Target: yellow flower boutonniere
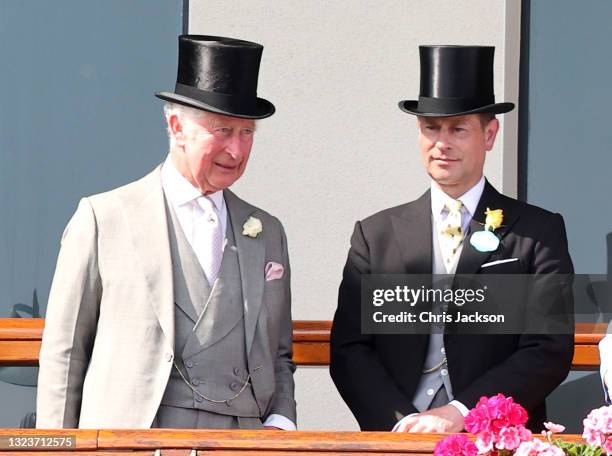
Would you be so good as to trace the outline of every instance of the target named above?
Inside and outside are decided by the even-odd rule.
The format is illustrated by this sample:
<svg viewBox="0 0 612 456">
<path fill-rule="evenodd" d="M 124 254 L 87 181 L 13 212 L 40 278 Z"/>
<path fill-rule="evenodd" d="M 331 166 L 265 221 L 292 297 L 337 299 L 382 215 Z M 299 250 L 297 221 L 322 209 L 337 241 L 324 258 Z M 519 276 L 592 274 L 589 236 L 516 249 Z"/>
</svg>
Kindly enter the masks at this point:
<svg viewBox="0 0 612 456">
<path fill-rule="evenodd" d="M 485 225 L 484 229 L 487 230 L 493 231 L 502 226 L 503 221 L 504 217 L 502 209 L 498 209 L 492 210 L 487 208 L 485 212 L 486 217 L 485 221 Z"/>
</svg>

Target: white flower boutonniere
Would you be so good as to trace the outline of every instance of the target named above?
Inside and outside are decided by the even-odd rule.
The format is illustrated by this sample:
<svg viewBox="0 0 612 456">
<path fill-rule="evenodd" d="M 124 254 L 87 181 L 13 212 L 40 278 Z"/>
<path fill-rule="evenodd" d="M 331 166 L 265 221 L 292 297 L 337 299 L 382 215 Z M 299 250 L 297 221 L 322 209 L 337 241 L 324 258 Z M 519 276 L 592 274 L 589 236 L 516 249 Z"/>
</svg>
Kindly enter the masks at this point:
<svg viewBox="0 0 612 456">
<path fill-rule="evenodd" d="M 493 233 L 497 228 L 501 227 L 504 218 L 502 209 L 496 209 L 492 210 L 487 208 L 485 212 L 486 217 L 483 231 L 474 232 L 470 239 L 470 244 L 477 250 L 481 252 L 490 252 L 495 251 L 499 246 L 500 242 L 499 237 Z"/>
<path fill-rule="evenodd" d="M 263 230 L 263 228 L 261 220 L 255 217 L 250 216 L 244 224 L 242 234 L 249 237 L 256 238 Z"/>
</svg>

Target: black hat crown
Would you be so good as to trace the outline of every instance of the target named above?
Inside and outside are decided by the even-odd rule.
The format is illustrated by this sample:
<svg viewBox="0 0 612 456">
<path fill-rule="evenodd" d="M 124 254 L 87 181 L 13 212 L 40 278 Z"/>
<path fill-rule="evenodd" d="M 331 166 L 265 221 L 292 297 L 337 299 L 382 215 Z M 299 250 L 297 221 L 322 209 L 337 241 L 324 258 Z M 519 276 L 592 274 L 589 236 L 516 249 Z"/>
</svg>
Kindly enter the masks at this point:
<svg viewBox="0 0 612 456">
<path fill-rule="evenodd" d="M 493 80 L 494 47 L 488 46 L 419 46 L 420 60 L 420 91 L 418 100 L 405 100 L 398 103 L 401 110 L 412 114 L 426 116 L 449 116 L 483 112 L 496 113 L 508 112 L 514 108 L 514 103 L 495 103 Z"/>
<path fill-rule="evenodd" d="M 179 57 L 177 79 L 174 93 L 166 92 L 155 93 L 158 98 L 211 112 L 237 117 L 258 119 L 271 116 L 276 109 L 269 101 L 257 97 L 257 86 L 260 63 L 263 50 L 263 45 L 247 41 L 224 37 L 200 35 L 180 35 L 179 40 Z"/>
</svg>

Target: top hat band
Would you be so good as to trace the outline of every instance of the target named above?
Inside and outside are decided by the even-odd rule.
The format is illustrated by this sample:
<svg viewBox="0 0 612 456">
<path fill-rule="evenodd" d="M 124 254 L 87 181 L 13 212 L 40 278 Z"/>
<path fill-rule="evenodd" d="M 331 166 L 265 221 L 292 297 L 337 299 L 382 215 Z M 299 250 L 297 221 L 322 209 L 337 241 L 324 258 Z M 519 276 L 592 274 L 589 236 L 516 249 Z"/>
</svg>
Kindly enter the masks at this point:
<svg viewBox="0 0 612 456">
<path fill-rule="evenodd" d="M 257 99 L 256 94 L 252 95 L 244 95 L 226 94 L 202 90 L 197 88 L 179 83 L 176 83 L 175 89 L 175 93 L 204 103 L 212 106 L 221 107 L 226 111 L 245 112 L 250 112 L 256 108 Z"/>
<path fill-rule="evenodd" d="M 443 97 L 439 98 L 431 97 L 419 96 L 418 103 L 418 110 L 424 112 L 462 112 L 480 108 L 484 106 L 495 104 L 494 96 L 481 97 L 475 98 L 465 98 Z"/>
</svg>

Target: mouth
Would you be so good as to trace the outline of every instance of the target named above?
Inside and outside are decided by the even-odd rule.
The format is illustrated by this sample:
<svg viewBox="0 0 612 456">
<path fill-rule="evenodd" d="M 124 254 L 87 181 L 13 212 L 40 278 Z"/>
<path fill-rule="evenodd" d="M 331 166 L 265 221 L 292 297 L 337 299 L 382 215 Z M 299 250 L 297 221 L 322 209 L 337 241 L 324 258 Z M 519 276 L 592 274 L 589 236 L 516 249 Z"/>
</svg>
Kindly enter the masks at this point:
<svg viewBox="0 0 612 456">
<path fill-rule="evenodd" d="M 452 165 L 450 164 L 456 163 L 460 161 L 459 159 L 450 158 L 446 157 L 432 157 L 431 161 L 437 164 L 442 165 Z"/>
<path fill-rule="evenodd" d="M 228 164 L 213 162 L 214 165 L 222 170 L 227 171 L 234 171 L 238 169 L 239 165 L 237 164 Z"/>
</svg>

